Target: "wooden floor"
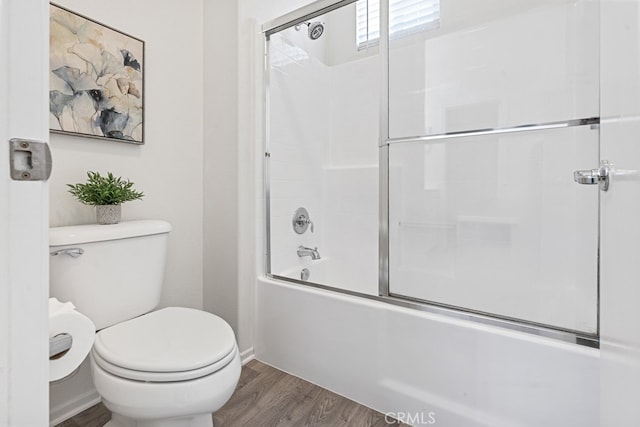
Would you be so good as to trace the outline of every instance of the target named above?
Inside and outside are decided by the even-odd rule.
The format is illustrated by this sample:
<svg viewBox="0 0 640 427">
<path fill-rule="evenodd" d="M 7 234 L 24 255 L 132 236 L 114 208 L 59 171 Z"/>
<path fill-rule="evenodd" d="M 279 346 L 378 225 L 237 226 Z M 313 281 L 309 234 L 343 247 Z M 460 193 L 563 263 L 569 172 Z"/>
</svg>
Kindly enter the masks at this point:
<svg viewBox="0 0 640 427">
<path fill-rule="evenodd" d="M 243 367 L 239 382 L 234 394 L 226 405 L 212 415 L 216 427 L 318 426 L 335 427 L 343 426 L 354 427 L 381 427 L 393 425 L 405 425 L 397 422 L 386 422 L 384 415 L 315 385 L 254 360 Z M 102 427 L 110 418 L 110 413 L 101 403 L 56 426 L 57 427 Z"/>
</svg>

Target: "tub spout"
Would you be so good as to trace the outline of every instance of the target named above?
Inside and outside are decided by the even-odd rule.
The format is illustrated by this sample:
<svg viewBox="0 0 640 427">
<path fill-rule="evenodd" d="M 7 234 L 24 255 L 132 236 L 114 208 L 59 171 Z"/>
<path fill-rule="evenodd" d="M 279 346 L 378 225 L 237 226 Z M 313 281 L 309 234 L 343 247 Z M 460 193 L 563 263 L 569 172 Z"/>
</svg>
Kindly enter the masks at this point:
<svg viewBox="0 0 640 427">
<path fill-rule="evenodd" d="M 297 248 L 297 253 L 299 257 L 310 256 L 312 260 L 317 260 L 321 258 L 321 257 L 316 247 L 312 249 L 301 245 Z"/>
</svg>

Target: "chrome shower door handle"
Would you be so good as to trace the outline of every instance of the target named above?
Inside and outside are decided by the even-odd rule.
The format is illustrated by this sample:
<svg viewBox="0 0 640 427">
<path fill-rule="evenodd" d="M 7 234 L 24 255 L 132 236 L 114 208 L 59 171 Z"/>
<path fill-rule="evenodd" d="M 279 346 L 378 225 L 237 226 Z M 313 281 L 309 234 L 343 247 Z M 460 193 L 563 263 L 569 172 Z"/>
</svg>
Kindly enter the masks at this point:
<svg viewBox="0 0 640 427">
<path fill-rule="evenodd" d="M 606 160 L 602 160 L 599 169 L 583 170 L 578 170 L 573 172 L 573 178 L 576 183 L 586 185 L 593 185 L 598 184 L 601 191 L 608 191 L 609 187 L 611 173 L 614 173 L 613 164 Z"/>
<path fill-rule="evenodd" d="M 590 170 L 578 170 L 574 171 L 573 178 L 575 182 L 579 184 L 590 185 L 598 184 L 599 180 L 598 169 L 594 169 Z"/>
</svg>

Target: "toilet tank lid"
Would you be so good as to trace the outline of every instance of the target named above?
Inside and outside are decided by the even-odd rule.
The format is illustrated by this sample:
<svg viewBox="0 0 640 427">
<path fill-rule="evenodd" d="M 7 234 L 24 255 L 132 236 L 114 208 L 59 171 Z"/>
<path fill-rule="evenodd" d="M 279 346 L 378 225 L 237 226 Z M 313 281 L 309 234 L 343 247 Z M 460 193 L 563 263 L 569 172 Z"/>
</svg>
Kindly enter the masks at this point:
<svg viewBox="0 0 640 427">
<path fill-rule="evenodd" d="M 59 246 L 113 240 L 150 235 L 169 233 L 172 228 L 168 222 L 160 220 L 137 220 L 135 221 L 123 221 L 117 224 L 107 225 L 90 224 L 84 225 L 68 226 L 49 228 L 49 246 Z"/>
</svg>

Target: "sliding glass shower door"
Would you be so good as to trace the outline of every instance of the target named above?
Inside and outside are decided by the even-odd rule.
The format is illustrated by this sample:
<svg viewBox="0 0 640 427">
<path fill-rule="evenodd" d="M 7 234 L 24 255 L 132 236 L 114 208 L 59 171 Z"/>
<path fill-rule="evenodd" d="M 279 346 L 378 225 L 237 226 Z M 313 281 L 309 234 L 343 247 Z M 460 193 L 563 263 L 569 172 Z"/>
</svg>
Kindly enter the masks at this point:
<svg viewBox="0 0 640 427">
<path fill-rule="evenodd" d="M 590 335 L 598 333 L 598 188 L 573 183 L 573 170 L 597 168 L 599 160 L 599 9 L 596 1 L 530 0 L 506 1 L 492 0 L 420 0 L 431 7 L 430 24 L 424 31 L 402 38 L 394 37 L 392 25 L 389 31 L 389 127 L 388 153 L 389 171 L 389 295 Z M 389 22 L 398 21 L 391 7 Z"/>
<path fill-rule="evenodd" d="M 580 185 L 573 181 L 573 171 L 599 167 L 600 6 L 598 0 L 344 0 L 333 3 L 320 1 L 273 21 L 265 31 L 267 52 L 266 71 L 266 272 L 273 277 L 411 307 L 470 318 L 545 335 L 598 344 L 598 251 L 599 187 Z"/>
<path fill-rule="evenodd" d="M 378 141 L 380 62 L 378 49 L 357 37 L 356 24 L 361 16 L 367 17 L 367 10 L 361 11 L 362 1 L 338 4 L 318 11 L 311 10 L 302 18 L 284 23 L 267 33 L 267 90 L 268 122 L 265 166 L 267 170 L 267 273 L 272 276 L 349 292 L 371 295 L 378 295 Z"/>
</svg>

